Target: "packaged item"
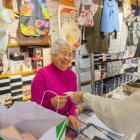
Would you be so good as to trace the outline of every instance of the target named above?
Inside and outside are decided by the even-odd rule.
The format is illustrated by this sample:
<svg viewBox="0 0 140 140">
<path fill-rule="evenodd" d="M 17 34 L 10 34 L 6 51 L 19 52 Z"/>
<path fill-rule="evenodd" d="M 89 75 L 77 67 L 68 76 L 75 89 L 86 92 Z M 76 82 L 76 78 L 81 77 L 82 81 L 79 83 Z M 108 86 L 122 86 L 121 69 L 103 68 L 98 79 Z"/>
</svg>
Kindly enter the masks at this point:
<svg viewBox="0 0 140 140">
<path fill-rule="evenodd" d="M 42 59 L 43 54 L 42 53 L 42 48 L 40 47 L 29 47 L 28 50 L 29 57 L 35 58 L 38 59 L 36 58 L 41 59 Z"/>
</svg>

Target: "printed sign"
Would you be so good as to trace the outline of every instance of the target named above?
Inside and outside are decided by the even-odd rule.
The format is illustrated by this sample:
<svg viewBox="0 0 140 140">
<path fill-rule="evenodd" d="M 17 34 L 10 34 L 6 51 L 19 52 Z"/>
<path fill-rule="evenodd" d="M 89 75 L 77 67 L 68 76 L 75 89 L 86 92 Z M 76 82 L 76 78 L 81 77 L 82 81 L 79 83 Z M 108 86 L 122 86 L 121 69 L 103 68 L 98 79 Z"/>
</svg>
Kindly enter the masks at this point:
<svg viewBox="0 0 140 140">
<path fill-rule="evenodd" d="M 73 48 L 75 49 L 79 47 L 80 43 L 80 30 L 77 23 L 78 17 L 78 12 L 79 11 L 75 10 L 75 8 L 67 6 L 61 5 L 60 5 L 58 9 L 58 14 L 59 18 L 58 16 L 59 24 L 59 29 L 60 37 L 65 40 L 67 40 L 72 46 L 73 44 Z"/>
</svg>

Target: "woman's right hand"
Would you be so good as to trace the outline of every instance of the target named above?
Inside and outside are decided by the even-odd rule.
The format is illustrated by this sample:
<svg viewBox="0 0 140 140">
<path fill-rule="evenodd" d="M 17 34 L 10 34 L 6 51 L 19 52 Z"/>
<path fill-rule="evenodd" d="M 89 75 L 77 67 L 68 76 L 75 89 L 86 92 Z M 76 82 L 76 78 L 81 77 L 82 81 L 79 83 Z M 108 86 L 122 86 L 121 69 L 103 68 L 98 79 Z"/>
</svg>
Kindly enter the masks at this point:
<svg viewBox="0 0 140 140">
<path fill-rule="evenodd" d="M 64 107 L 67 101 L 67 98 L 64 96 L 56 96 L 52 98 L 51 101 L 51 105 L 55 108 L 57 108 L 58 106 L 58 101 L 59 101 L 59 108 L 57 109 L 60 109 Z M 59 97 L 59 100 L 58 99 Z"/>
<path fill-rule="evenodd" d="M 82 91 L 75 91 L 77 92 L 73 92 L 70 96 L 72 102 L 74 103 L 78 103 L 83 101 L 83 96 L 84 92 Z"/>
</svg>

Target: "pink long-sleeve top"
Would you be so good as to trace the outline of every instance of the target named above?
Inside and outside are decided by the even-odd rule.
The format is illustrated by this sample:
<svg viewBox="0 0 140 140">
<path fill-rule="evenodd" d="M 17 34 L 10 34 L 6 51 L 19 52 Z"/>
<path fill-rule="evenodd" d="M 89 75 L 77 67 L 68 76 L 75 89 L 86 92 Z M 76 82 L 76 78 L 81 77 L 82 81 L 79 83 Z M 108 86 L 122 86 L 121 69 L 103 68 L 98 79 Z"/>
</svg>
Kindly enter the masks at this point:
<svg viewBox="0 0 140 140">
<path fill-rule="evenodd" d="M 39 104 L 41 103 L 41 100 L 43 96 L 44 92 L 45 92 L 45 94 L 42 104 L 42 106 L 51 110 L 56 111 L 56 109 L 52 106 L 51 105 L 51 98 L 57 95 L 55 95 L 49 92 L 47 92 L 44 91 L 50 90 L 58 94 L 59 95 L 66 95 L 62 93 L 64 93 L 70 91 L 76 91 L 77 89 L 77 79 L 75 73 L 69 69 L 67 69 L 64 71 L 59 70 L 52 62 L 51 64 L 39 70 L 34 78 L 32 82 L 31 88 L 31 92 L 32 96 L 31 100 Z M 75 116 L 75 114 L 76 104 L 72 103 L 69 97 L 68 96 L 67 101 L 64 107 L 58 110 L 58 113 L 64 115 L 71 115 Z"/>
</svg>

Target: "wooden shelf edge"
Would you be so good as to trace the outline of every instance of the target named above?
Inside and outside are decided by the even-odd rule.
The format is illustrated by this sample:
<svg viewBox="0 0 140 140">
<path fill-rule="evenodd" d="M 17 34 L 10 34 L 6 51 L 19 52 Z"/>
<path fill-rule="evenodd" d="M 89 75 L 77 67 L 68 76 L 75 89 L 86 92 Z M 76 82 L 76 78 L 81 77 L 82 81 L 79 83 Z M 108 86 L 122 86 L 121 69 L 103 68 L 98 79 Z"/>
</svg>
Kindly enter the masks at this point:
<svg viewBox="0 0 140 140">
<path fill-rule="evenodd" d="M 49 45 L 50 47 L 51 43 L 49 42 L 47 43 L 40 43 L 36 44 L 30 43 L 24 44 L 26 43 L 18 43 L 8 44 L 8 47 L 12 47 L 23 46 L 34 46 L 34 45 L 38 46 L 42 46 Z"/>
<path fill-rule="evenodd" d="M 19 43 L 15 43 L 11 44 L 8 44 L 8 47 L 15 47 L 20 46 Z"/>
<path fill-rule="evenodd" d="M 10 76 L 19 75 L 19 74 L 22 75 L 27 75 L 36 73 L 32 71 L 29 71 L 25 72 L 20 72 L 9 74 L 0 75 L 0 78 L 6 78 Z"/>
<path fill-rule="evenodd" d="M 136 57 L 127 57 L 129 58 L 116 59 L 109 60 L 101 61 L 94 61 L 95 64 L 105 63 L 110 62 L 123 60 L 136 59 L 138 58 Z"/>
</svg>

